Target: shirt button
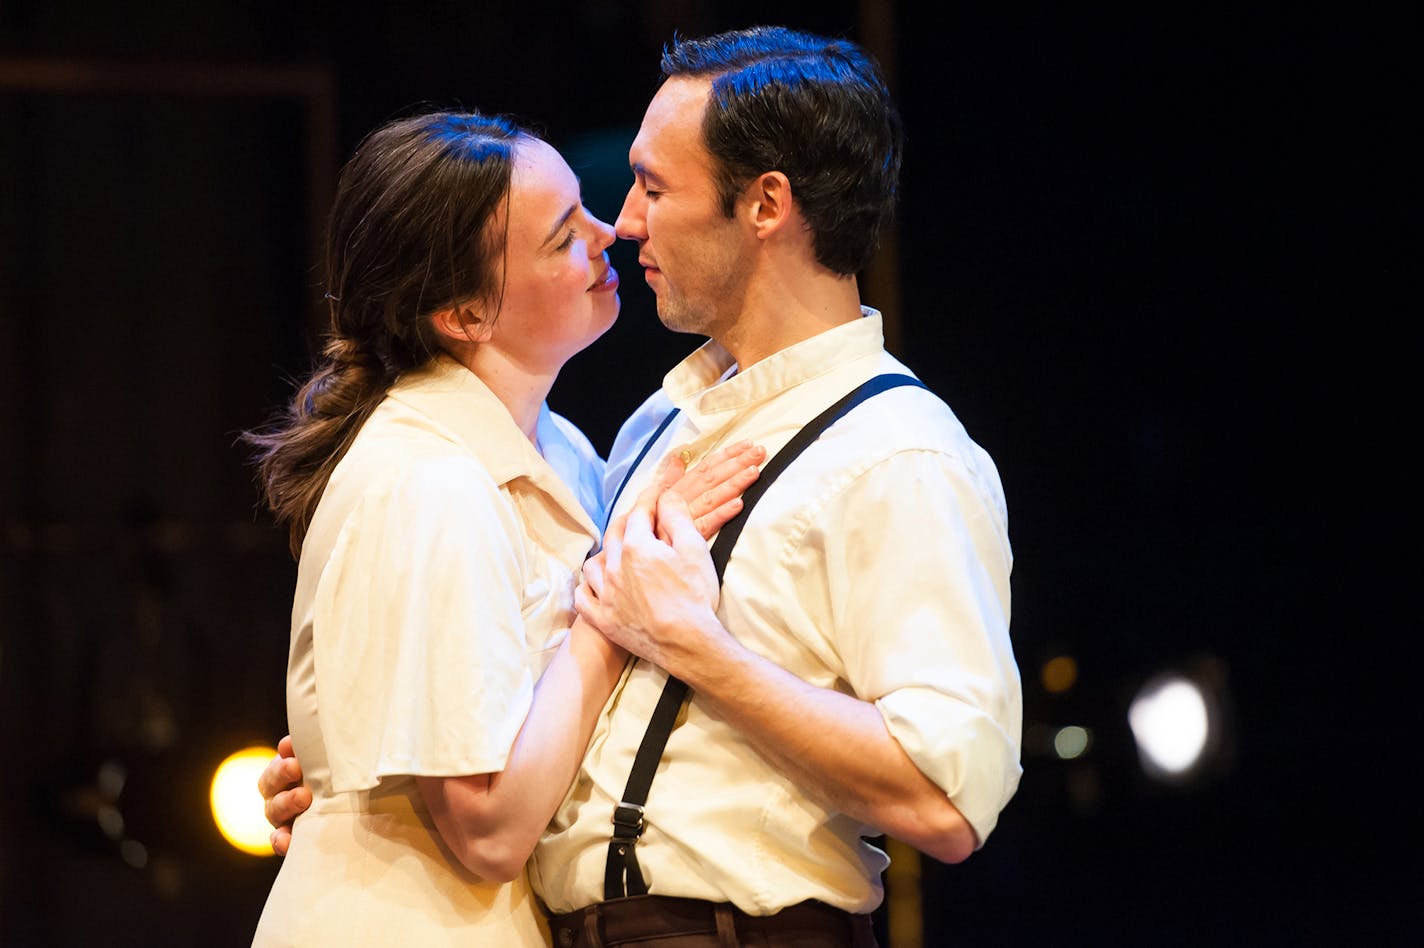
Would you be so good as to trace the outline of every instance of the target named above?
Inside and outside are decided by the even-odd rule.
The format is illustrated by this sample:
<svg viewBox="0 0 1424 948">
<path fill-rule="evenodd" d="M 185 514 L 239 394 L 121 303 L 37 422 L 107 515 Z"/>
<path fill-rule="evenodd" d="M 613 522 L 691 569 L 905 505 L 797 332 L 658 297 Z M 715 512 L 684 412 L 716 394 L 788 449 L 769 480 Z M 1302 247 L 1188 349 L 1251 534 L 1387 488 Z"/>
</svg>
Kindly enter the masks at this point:
<svg viewBox="0 0 1424 948">
<path fill-rule="evenodd" d="M 572 948 L 576 940 L 576 931 L 571 928 L 560 928 L 557 934 L 557 938 L 560 948 Z"/>
</svg>

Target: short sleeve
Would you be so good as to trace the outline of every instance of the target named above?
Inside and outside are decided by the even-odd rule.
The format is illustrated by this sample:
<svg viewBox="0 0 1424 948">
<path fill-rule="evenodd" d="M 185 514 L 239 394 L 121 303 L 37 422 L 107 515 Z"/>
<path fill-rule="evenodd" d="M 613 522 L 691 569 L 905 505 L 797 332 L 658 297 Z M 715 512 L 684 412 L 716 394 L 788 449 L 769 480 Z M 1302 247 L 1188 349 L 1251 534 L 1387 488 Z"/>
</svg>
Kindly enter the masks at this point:
<svg viewBox="0 0 1424 948">
<path fill-rule="evenodd" d="M 1010 552 L 1002 514 L 1002 494 L 984 491 L 983 478 L 952 455 L 932 450 L 909 450 L 893 454 L 856 479 L 824 513 L 825 593 L 833 615 L 834 645 L 843 662 L 847 680 L 858 696 L 876 702 L 889 731 L 920 770 L 945 792 L 984 842 L 1017 787 L 1020 774 L 1021 687 L 1008 633 Z"/>
<path fill-rule="evenodd" d="M 500 771 L 531 704 L 534 681 L 527 654 L 521 606 L 525 565 L 521 527 L 510 504 L 481 466 L 464 457 L 419 460 L 393 483 L 370 489 L 345 523 L 317 588 L 313 628 L 317 706 L 327 747 L 333 788 L 338 792 L 365 790 L 392 775 L 454 776 Z"/>
</svg>

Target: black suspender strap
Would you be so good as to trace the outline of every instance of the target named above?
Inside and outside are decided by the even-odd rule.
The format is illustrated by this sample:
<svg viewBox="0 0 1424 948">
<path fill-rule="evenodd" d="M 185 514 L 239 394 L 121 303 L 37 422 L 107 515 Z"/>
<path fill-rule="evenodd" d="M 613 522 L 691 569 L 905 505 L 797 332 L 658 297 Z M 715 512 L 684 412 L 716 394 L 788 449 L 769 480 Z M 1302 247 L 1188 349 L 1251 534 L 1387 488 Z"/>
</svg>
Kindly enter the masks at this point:
<svg viewBox="0 0 1424 948">
<path fill-rule="evenodd" d="M 604 899 L 647 894 L 647 887 L 636 858 L 635 845 L 644 828 L 644 807 L 656 769 L 687 695 L 689 687 L 679 679 L 669 676 L 638 749 L 621 802 L 615 808 L 612 821 L 614 826 L 605 866 Z"/>
<path fill-rule="evenodd" d="M 624 477 L 607 508 L 603 528 L 605 532 L 611 519 L 614 508 L 631 478 L 651 449 L 679 412 L 678 408 L 674 407 L 670 413 L 662 420 L 651 436 L 645 443 L 637 456 L 627 470 Z"/>
<path fill-rule="evenodd" d="M 644 807 L 654 774 L 688 692 L 687 684 L 670 675 L 639 746 L 622 799 L 613 812 L 613 830 L 605 867 L 604 900 L 647 894 L 647 887 L 636 858 L 635 845 L 644 828 Z M 743 507 L 736 517 L 723 526 L 710 552 L 720 581 L 751 509 L 786 467 L 828 427 L 866 399 L 884 391 L 901 386 L 925 387 L 918 379 L 902 374 L 883 374 L 866 381 L 806 424 L 763 468 L 756 482 L 742 494 Z M 670 414 L 643 449 L 619 489 L 619 494 L 671 418 Z"/>
<path fill-rule="evenodd" d="M 765 463 L 758 478 L 742 495 L 743 507 L 739 514 L 722 527 L 711 549 L 711 555 L 720 581 L 735 544 L 747 520 L 748 513 L 770 486 L 792 461 L 834 423 L 851 410 L 867 399 L 886 390 L 907 385 L 925 388 L 922 382 L 913 377 L 901 374 L 885 374 L 871 378 L 843 397 L 809 422 L 773 457 Z"/>
<path fill-rule="evenodd" d="M 613 818 L 614 828 L 605 869 L 605 898 L 614 898 L 613 891 L 623 894 L 625 866 L 628 874 L 630 894 L 646 894 L 646 888 L 632 847 L 642 832 L 642 803 L 646 801 L 653 774 L 687 691 L 686 685 L 671 677 L 654 712 L 637 755 L 624 795 L 624 802 L 617 805 Z M 675 407 L 663 419 L 645 443 L 628 469 L 607 508 L 604 527 L 606 531 L 618 500 L 632 477 L 651 449 L 680 411 Z"/>
</svg>

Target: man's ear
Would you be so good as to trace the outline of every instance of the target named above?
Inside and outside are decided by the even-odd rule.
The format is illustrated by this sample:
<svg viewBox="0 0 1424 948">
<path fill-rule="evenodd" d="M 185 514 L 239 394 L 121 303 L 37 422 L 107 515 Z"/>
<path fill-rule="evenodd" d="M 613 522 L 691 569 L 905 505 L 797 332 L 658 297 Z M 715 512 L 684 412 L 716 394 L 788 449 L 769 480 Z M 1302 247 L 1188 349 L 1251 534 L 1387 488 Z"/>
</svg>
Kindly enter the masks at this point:
<svg viewBox="0 0 1424 948">
<path fill-rule="evenodd" d="M 764 239 L 783 227 L 791 219 L 793 212 L 793 197 L 790 182 L 784 172 L 770 171 L 760 175 L 749 184 L 746 194 L 748 201 L 748 212 L 751 216 L 758 238 Z"/>
<path fill-rule="evenodd" d="M 466 302 L 436 312 L 431 316 L 432 324 L 439 337 L 455 344 L 478 343 L 488 340 L 492 321 L 485 317 L 482 305 L 472 302 Z"/>
</svg>

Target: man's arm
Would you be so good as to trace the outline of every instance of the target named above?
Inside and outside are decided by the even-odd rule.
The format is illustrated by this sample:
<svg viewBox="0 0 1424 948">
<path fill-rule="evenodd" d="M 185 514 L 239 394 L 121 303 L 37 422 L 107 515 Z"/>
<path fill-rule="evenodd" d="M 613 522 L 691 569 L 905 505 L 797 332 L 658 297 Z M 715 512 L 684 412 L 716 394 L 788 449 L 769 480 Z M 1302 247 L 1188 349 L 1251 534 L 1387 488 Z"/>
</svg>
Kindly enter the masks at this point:
<svg viewBox="0 0 1424 948">
<path fill-rule="evenodd" d="M 754 749 L 827 809 L 849 815 L 946 863 L 961 862 L 974 852 L 979 842 L 972 828 L 944 792 L 918 769 L 888 730 L 876 705 L 837 691 L 812 685 L 738 644 L 709 610 L 689 633 L 690 648 L 668 669 L 708 703 L 710 710 L 741 732 Z"/>
<path fill-rule="evenodd" d="M 304 786 L 300 762 L 296 759 L 291 736 L 286 734 L 278 743 L 278 755 L 271 760 L 258 779 L 258 789 L 263 797 L 266 818 L 274 827 L 270 840 L 274 853 L 285 856 L 290 845 L 292 825 L 296 818 L 312 805 L 311 791 Z"/>
<path fill-rule="evenodd" d="M 873 826 L 945 862 L 958 862 L 973 852 L 979 841 L 973 828 L 941 788 L 924 775 L 889 731 L 876 705 L 841 692 L 812 685 L 742 646 L 715 617 L 716 579 L 703 544 L 674 497 L 657 504 L 657 524 L 674 538 L 671 546 L 658 542 L 652 531 L 653 507 L 641 497 L 620 536 L 612 531 L 605 539 L 605 562 L 587 571 L 575 601 L 581 613 L 617 643 L 687 682 L 711 711 L 734 725 L 757 751 L 821 804 Z"/>
</svg>

